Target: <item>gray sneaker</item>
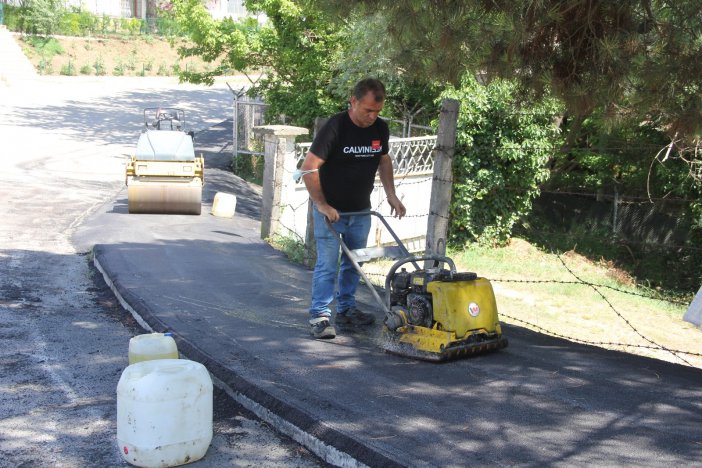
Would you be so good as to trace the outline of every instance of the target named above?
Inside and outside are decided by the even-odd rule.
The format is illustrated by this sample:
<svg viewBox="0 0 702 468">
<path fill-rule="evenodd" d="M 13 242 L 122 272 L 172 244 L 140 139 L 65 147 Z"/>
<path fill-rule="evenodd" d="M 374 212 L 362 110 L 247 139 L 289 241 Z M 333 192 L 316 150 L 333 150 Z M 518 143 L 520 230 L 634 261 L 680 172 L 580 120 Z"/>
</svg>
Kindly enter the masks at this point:
<svg viewBox="0 0 702 468">
<path fill-rule="evenodd" d="M 311 329 L 310 330 L 311 334 L 316 338 L 321 339 L 330 339 L 335 338 L 336 334 L 335 328 L 330 324 L 329 317 L 324 316 L 313 319 L 309 321 Z"/>
<path fill-rule="evenodd" d="M 351 308 L 337 313 L 335 321 L 337 324 L 346 325 L 372 325 L 375 321 L 375 316 L 372 314 L 364 312 L 355 307 Z"/>
</svg>

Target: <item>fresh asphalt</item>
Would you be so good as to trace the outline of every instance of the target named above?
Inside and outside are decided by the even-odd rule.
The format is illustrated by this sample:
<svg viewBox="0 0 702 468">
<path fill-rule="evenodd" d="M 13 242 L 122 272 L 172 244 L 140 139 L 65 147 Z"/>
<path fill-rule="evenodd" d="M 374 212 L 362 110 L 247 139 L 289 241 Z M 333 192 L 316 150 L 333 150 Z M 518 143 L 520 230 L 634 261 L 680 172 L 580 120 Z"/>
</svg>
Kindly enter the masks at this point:
<svg viewBox="0 0 702 468">
<path fill-rule="evenodd" d="M 128 215 L 126 190 L 85 221 L 73 238 L 78 247 L 93 247 L 94 261 L 123 303 L 149 329 L 174 332 L 180 351 L 205 364 L 219 385 L 252 411 L 332 464 L 349 466 L 604 465 L 673 466 L 697 464 L 702 458 L 702 370 L 572 343 L 513 326 L 503 327 L 511 346 L 499 352 L 441 364 L 421 362 L 385 353 L 378 344 L 382 315 L 365 290 L 359 289 L 360 306 L 377 314 L 377 324 L 369 331 L 339 329 L 335 340 L 316 340 L 310 337 L 306 318 L 312 272 L 291 262 L 260 239 L 260 194 L 228 171 L 230 123 L 226 122 L 196 135 L 196 145 L 207 161 L 202 215 Z M 230 219 L 211 216 L 210 209 L 215 192 L 237 194 L 236 215 Z"/>
</svg>

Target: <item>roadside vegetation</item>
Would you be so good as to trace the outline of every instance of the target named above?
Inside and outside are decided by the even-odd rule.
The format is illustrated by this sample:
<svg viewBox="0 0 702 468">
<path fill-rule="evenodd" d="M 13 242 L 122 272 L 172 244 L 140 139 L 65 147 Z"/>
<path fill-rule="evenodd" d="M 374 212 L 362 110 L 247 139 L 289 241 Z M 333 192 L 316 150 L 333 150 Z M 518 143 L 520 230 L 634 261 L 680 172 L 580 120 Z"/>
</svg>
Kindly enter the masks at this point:
<svg viewBox="0 0 702 468">
<path fill-rule="evenodd" d="M 4 22 L 8 29 L 22 34 L 19 38 L 21 47 L 40 75 L 91 76 L 177 76 L 182 72 L 206 72 L 215 67 L 198 57 L 180 58 L 177 48 L 190 44 L 178 28 L 172 13 L 168 10 L 156 9 L 157 16 L 148 20 L 133 18 L 114 18 L 106 16 L 97 16 L 80 8 L 65 8 L 62 2 L 51 0 L 27 0 L 20 6 L 4 5 Z"/>
<path fill-rule="evenodd" d="M 181 71 L 207 70 L 212 67 L 202 60 L 195 58 L 181 59 L 174 47 L 174 40 L 148 35 L 129 38 L 115 37 L 101 37 L 97 38 L 58 36 L 47 37 L 27 35 L 19 38 L 24 52 L 40 75 L 89 76 L 178 76 Z"/>
</svg>

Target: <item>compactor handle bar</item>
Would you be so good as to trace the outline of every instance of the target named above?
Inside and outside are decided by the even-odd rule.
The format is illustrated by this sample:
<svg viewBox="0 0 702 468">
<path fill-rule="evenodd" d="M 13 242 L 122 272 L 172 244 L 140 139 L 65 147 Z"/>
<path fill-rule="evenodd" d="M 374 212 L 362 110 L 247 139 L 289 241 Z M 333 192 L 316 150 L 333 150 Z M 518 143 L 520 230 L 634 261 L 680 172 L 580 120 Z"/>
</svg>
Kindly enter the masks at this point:
<svg viewBox="0 0 702 468">
<path fill-rule="evenodd" d="M 382 215 L 376 211 L 369 210 L 371 211 L 345 212 L 339 212 L 340 217 L 361 216 L 368 216 L 370 215 L 375 216 L 383 223 L 385 227 L 391 235 L 398 246 L 401 250 L 403 254 L 408 257 L 411 255 L 395 232 L 390 226 L 383 215 Z M 418 268 L 418 265 L 414 265 Z"/>
<path fill-rule="evenodd" d="M 407 263 L 412 263 L 417 270 L 421 269 L 417 261 L 432 260 L 436 262 L 443 262 L 449 264 L 451 277 L 456 273 L 456 268 L 454 262 L 448 257 L 436 255 L 428 255 L 417 257 L 411 255 L 395 232 L 394 232 L 385 219 L 381 214 L 375 211 L 361 211 L 357 212 L 339 212 L 340 217 L 357 216 L 376 216 L 384 225 L 395 241 L 404 257 L 396 262 L 391 268 L 386 277 L 385 284 L 385 301 L 382 300 L 373 286 L 366 276 L 350 250 L 343 241 L 332 225 L 328 218 L 325 218 L 329 228 L 339 239 L 342 250 L 350 260 L 355 268 L 360 274 L 374 297 L 386 313 L 390 313 L 391 300 L 390 293 L 390 286 L 391 280 L 397 268 Z"/>
</svg>

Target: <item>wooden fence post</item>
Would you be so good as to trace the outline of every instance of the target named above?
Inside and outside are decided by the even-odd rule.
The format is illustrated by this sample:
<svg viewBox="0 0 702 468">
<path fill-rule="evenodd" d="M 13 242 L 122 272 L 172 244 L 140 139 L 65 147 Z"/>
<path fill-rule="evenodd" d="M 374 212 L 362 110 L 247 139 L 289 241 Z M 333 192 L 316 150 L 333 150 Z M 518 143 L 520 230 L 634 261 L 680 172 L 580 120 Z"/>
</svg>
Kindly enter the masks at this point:
<svg viewBox="0 0 702 468">
<path fill-rule="evenodd" d="M 444 99 L 441 105 L 440 118 L 437 136 L 429 213 L 427 225 L 426 244 L 425 254 L 430 255 L 445 255 L 448 226 L 448 216 L 451 197 L 453 177 L 452 170 L 452 162 L 455 151 L 459 101 L 452 99 Z M 429 268 L 433 262 L 425 262 L 425 268 Z"/>
<path fill-rule="evenodd" d="M 305 236 L 305 263 L 309 268 L 313 268 L 316 261 L 316 245 L 314 235 L 313 203 L 311 197 L 308 201 L 307 214 L 307 220 Z M 321 128 L 328 120 L 328 118 L 317 117 L 314 123 L 313 138 Z"/>
</svg>

